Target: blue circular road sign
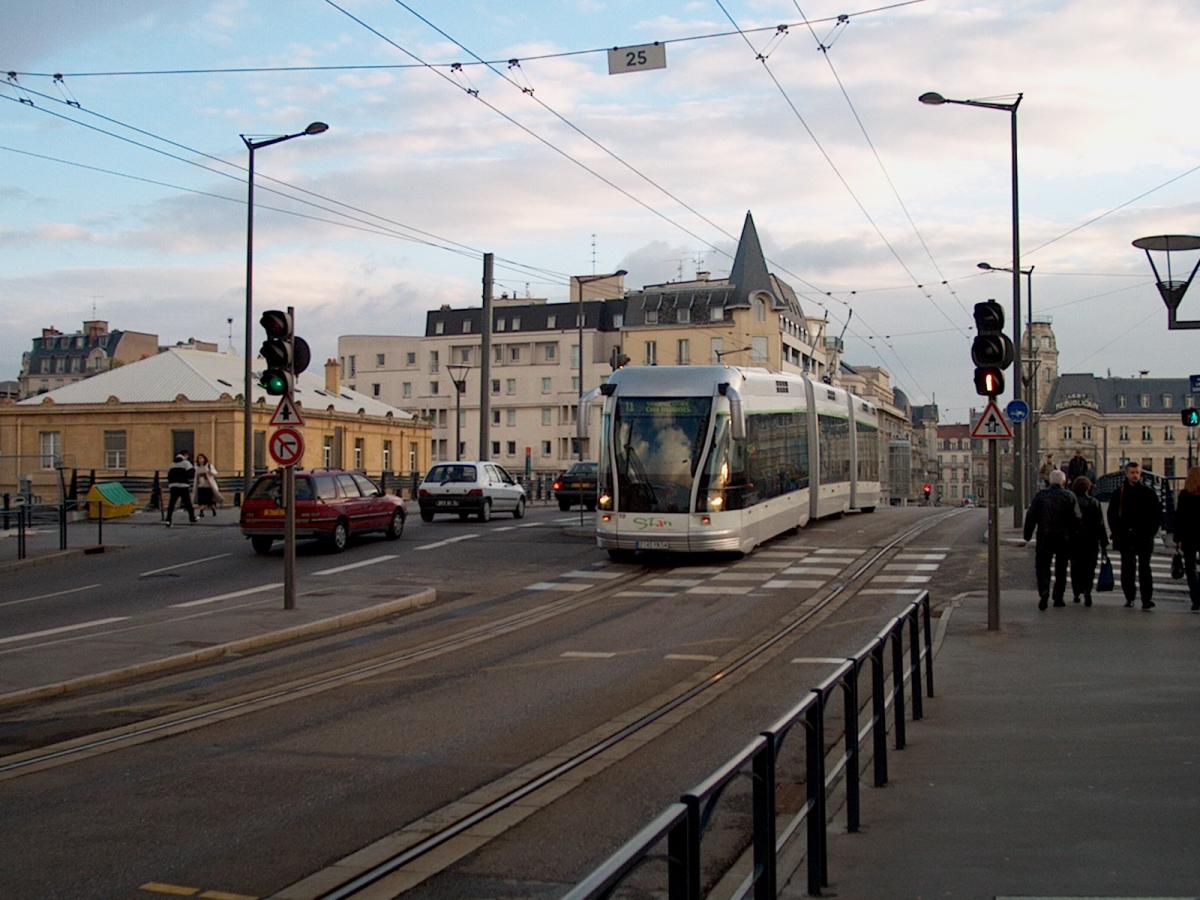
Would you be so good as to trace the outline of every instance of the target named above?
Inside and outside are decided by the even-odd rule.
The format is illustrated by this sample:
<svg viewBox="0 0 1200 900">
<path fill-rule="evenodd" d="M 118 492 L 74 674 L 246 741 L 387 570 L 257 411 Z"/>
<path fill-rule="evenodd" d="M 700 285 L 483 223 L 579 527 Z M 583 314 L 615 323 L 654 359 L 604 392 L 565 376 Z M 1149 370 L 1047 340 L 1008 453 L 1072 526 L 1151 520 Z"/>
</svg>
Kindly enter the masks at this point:
<svg viewBox="0 0 1200 900">
<path fill-rule="evenodd" d="M 1018 423 L 1023 421 L 1029 416 L 1029 406 L 1024 400 L 1012 400 L 1007 405 L 1005 410 L 1008 418 L 1011 422 Z"/>
</svg>

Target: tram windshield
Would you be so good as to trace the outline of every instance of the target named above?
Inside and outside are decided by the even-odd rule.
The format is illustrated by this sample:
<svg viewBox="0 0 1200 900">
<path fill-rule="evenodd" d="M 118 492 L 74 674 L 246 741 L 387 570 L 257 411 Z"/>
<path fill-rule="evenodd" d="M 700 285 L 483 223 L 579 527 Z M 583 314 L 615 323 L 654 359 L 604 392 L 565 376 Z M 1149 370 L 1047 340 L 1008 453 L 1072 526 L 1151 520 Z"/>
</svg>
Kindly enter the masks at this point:
<svg viewBox="0 0 1200 900">
<path fill-rule="evenodd" d="M 688 513 L 694 475 L 701 458 L 707 433 L 712 402 L 711 398 L 674 398 L 618 397 L 613 422 L 613 457 L 615 465 L 619 508 L 625 512 Z"/>
</svg>

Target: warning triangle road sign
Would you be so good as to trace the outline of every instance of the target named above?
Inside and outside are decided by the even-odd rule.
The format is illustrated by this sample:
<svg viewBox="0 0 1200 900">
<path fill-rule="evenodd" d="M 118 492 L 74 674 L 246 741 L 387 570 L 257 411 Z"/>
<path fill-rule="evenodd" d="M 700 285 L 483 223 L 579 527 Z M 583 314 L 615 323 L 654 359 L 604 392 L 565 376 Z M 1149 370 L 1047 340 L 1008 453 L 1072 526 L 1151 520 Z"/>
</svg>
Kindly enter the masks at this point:
<svg viewBox="0 0 1200 900">
<path fill-rule="evenodd" d="M 291 399 L 285 395 L 281 399 L 270 421 L 271 426 L 301 426 L 305 424 L 298 410 Z"/>
<path fill-rule="evenodd" d="M 989 403 L 979 420 L 975 423 L 970 433 L 971 437 L 977 439 L 1012 439 L 1012 430 L 992 399 Z"/>
</svg>

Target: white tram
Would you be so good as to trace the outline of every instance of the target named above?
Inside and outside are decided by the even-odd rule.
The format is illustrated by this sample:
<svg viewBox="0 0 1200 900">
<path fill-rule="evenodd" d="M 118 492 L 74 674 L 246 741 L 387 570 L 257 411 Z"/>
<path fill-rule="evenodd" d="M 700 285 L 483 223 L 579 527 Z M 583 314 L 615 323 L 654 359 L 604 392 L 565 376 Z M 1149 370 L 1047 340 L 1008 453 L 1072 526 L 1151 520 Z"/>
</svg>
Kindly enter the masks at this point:
<svg viewBox="0 0 1200 900">
<path fill-rule="evenodd" d="M 876 408 L 843 390 L 797 375 L 726 366 L 656 366 L 619 369 L 599 391 L 602 402 L 597 522 L 597 541 L 616 559 L 638 550 L 747 552 L 773 536 L 817 518 L 840 515 L 851 509 L 872 512 L 880 499 L 880 448 Z"/>
</svg>

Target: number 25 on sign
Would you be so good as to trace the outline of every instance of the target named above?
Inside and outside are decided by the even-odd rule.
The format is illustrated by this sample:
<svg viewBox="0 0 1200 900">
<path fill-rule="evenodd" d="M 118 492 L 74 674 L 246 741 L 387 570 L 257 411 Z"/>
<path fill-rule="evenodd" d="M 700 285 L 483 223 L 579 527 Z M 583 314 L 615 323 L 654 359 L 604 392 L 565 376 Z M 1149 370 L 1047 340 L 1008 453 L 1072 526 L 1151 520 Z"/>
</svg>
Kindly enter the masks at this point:
<svg viewBox="0 0 1200 900">
<path fill-rule="evenodd" d="M 665 44 L 654 43 L 627 47 L 615 48 L 608 51 L 608 66 L 610 75 L 654 69 L 662 69 L 666 67 Z"/>
</svg>

